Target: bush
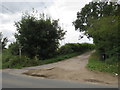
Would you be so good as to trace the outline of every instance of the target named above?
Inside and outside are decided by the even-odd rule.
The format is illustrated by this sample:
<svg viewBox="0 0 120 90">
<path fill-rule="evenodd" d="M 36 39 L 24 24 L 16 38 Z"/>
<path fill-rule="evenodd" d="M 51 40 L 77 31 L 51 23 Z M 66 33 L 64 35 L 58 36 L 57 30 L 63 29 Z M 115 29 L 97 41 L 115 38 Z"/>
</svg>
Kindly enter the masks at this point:
<svg viewBox="0 0 120 90">
<path fill-rule="evenodd" d="M 91 50 L 91 46 L 88 45 L 90 44 L 87 44 L 83 45 L 85 44 L 73 43 L 69 43 L 65 45 L 58 49 L 58 53 L 55 57 L 43 60 L 44 59 L 39 60 L 41 59 L 38 59 L 38 57 L 30 58 L 24 55 L 22 55 L 20 59 L 19 55 L 14 55 L 16 54 L 11 53 L 11 49 L 9 49 L 3 50 L 2 61 L 2 68 L 19 68 L 32 66 L 36 66 L 38 65 L 51 63 L 59 61 L 70 58 L 74 56 L 80 55 L 81 54 L 85 52 L 86 51 Z"/>
<path fill-rule="evenodd" d="M 118 67 L 118 63 L 113 63 L 109 62 L 110 63 L 112 64 L 108 64 L 108 62 L 107 63 L 105 61 L 101 61 L 99 57 L 100 57 L 99 53 L 96 52 L 94 53 L 90 56 L 89 61 L 87 67 L 91 70 L 93 70 L 103 72 L 107 72 L 115 74 L 115 73 L 119 74 L 120 73 L 118 69 L 119 65 Z"/>
<path fill-rule="evenodd" d="M 38 59 L 36 58 L 31 59 L 26 56 L 22 56 L 21 59 L 17 54 L 16 56 L 11 54 L 9 50 L 7 49 L 8 50 L 4 50 L 2 56 L 2 68 L 20 68 L 28 66 L 32 66 L 39 65 L 39 63 L 40 63 Z"/>
<path fill-rule="evenodd" d="M 95 49 L 95 45 L 93 44 L 86 43 L 82 43 L 81 46 L 82 48 L 81 49 L 85 51 L 91 50 Z"/>
<path fill-rule="evenodd" d="M 58 49 L 58 53 L 61 54 L 67 54 L 75 52 L 81 52 L 82 53 L 87 51 L 92 50 L 96 47 L 95 46 L 94 44 L 85 43 L 79 44 L 81 43 L 68 43 Z"/>
<path fill-rule="evenodd" d="M 71 54 L 61 55 L 57 56 L 53 58 L 44 60 L 45 61 L 40 61 L 43 63 L 41 64 L 46 64 L 56 62 L 63 60 L 68 59 L 72 57 L 80 55 L 80 53 L 69 53 Z"/>
<path fill-rule="evenodd" d="M 9 46 L 9 50 L 12 55 L 19 55 L 19 44 L 15 42 L 11 43 Z"/>
<path fill-rule="evenodd" d="M 114 64 L 118 62 L 117 58 L 116 57 L 112 57 L 107 59 L 104 61 L 108 64 Z"/>
<path fill-rule="evenodd" d="M 74 52 L 72 48 L 71 49 L 71 45 L 70 47 L 67 43 L 66 45 L 60 47 L 58 51 L 58 54 L 66 54 L 73 53 Z"/>
<path fill-rule="evenodd" d="M 27 13 L 27 14 L 25 13 L 22 15 L 21 20 L 15 23 L 16 28 L 17 32 L 15 35 L 16 40 L 19 41 L 19 46 L 22 46 L 22 53 L 26 54 L 29 58 L 35 58 L 33 57 L 38 56 L 38 58 L 44 60 L 42 59 L 47 59 L 55 56 L 56 52 L 57 49 L 59 44 L 59 40 L 60 40 L 64 39 L 65 31 L 63 30 L 62 29 L 59 24 L 59 20 L 52 20 L 49 16 L 49 18 L 44 16 L 44 12 L 43 14 L 36 13 L 35 14 L 34 9 L 32 13 Z M 41 15 L 38 17 L 36 17 L 36 14 Z"/>
</svg>

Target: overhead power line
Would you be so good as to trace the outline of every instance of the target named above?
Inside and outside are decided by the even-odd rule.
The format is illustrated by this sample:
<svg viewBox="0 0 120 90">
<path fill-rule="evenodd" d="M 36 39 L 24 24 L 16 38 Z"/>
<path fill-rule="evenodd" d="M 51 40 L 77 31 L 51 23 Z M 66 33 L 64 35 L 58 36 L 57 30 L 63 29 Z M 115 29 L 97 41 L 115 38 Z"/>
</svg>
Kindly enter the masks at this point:
<svg viewBox="0 0 120 90">
<path fill-rule="evenodd" d="M 0 4 L 1 7 L 8 11 L 12 13 L 15 13 L 13 11 L 9 9 L 5 6 Z"/>
<path fill-rule="evenodd" d="M 31 8 L 35 8 L 30 4 L 31 3 L 25 0 L 24 1 L 26 2 L 23 2 L 27 4 L 25 5 L 27 5 Z"/>
</svg>

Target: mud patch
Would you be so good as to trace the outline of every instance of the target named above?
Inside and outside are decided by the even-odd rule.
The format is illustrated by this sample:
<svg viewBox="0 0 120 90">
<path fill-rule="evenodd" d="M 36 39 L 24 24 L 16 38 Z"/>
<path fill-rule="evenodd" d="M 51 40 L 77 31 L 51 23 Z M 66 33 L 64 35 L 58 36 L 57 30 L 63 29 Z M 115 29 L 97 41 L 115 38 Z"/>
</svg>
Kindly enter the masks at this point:
<svg viewBox="0 0 120 90">
<path fill-rule="evenodd" d="M 29 70 L 28 71 L 23 73 L 23 74 L 33 76 L 47 78 L 53 78 L 51 79 L 58 78 L 64 78 L 67 74 L 67 73 L 72 71 L 61 69 L 63 68 L 53 67 L 52 68 L 48 68 L 36 69 L 37 70 L 33 69 Z"/>
<path fill-rule="evenodd" d="M 102 81 L 94 79 L 84 79 L 85 81 L 90 82 L 94 82 L 103 83 L 105 81 Z"/>
<path fill-rule="evenodd" d="M 102 83 L 111 84 L 103 81 L 102 81 L 94 79 L 84 79 L 84 81 L 95 83 Z"/>
<path fill-rule="evenodd" d="M 30 73 L 32 74 L 26 72 L 22 74 L 33 76 L 38 77 L 40 77 L 47 78 L 49 76 L 42 74 L 34 74 Z"/>
</svg>

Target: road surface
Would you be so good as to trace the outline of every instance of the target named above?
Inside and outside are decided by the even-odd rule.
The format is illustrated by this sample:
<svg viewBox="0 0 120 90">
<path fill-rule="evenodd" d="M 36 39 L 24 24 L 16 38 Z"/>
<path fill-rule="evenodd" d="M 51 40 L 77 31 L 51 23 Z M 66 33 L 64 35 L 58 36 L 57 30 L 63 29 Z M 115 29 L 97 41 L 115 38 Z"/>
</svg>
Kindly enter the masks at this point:
<svg viewBox="0 0 120 90">
<path fill-rule="evenodd" d="M 31 77 L 19 75 L 10 74 L 10 73 L 3 72 L 2 75 L 2 88 L 118 88 L 114 86 L 101 85 L 89 84 L 88 83 L 86 84 L 87 83 L 73 82 L 65 81 L 57 80 L 43 79 Z"/>
<path fill-rule="evenodd" d="M 50 79 L 63 80 L 67 80 L 80 82 L 96 84 L 101 84 L 106 85 L 104 84 L 111 85 L 118 85 L 118 76 L 115 76 L 117 75 L 102 72 L 94 71 L 89 70 L 86 66 L 87 66 L 89 57 L 90 56 L 92 52 L 87 52 L 83 54 L 75 57 L 54 63 L 48 64 L 42 67 L 33 67 L 25 68 L 29 71 L 24 72 L 24 74 L 32 76 L 40 77 Z M 15 73 L 17 71 L 16 69 Z"/>
<path fill-rule="evenodd" d="M 115 78 L 112 76 L 111 75 L 99 72 L 100 73 L 92 72 L 86 69 L 86 64 L 88 63 L 88 59 L 91 53 L 86 53 L 79 56 L 73 58 L 58 62 L 50 64 L 33 67 L 28 67 L 21 69 L 4 69 L 2 72 L 2 88 L 118 88 L 118 85 L 114 84 L 116 85 L 105 84 L 105 82 L 110 82 L 108 83 L 114 82 L 116 78 Z M 46 75 L 49 74 L 53 77 L 46 78 L 42 77 L 35 77 L 22 74 L 24 72 L 28 72 L 32 69 L 35 74 L 35 70 L 38 69 L 37 74 L 41 73 Z M 95 81 L 105 81 L 101 83 L 99 82 L 91 82 L 85 81 L 83 80 L 90 79 L 92 78 L 93 81 L 93 77 Z M 47 70 L 44 71 L 43 68 L 47 68 Z M 53 69 L 49 69 L 49 68 L 53 67 L 54 65 L 54 68 Z M 59 74 L 60 77 L 59 78 L 57 75 Z M 54 77 L 54 75 L 56 75 L 58 77 Z M 40 71 L 43 70 L 43 72 Z M 116 81 L 115 83 L 117 83 Z"/>
</svg>

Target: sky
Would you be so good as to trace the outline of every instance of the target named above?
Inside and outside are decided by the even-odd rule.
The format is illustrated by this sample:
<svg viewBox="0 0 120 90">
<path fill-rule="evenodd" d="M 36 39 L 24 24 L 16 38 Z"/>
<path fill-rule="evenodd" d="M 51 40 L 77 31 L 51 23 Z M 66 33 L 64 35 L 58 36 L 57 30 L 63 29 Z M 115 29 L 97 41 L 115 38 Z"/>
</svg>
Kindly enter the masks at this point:
<svg viewBox="0 0 120 90">
<path fill-rule="evenodd" d="M 39 12 L 37 13 L 44 13 L 51 17 L 53 19 L 59 19 L 59 23 L 62 28 L 66 31 L 67 31 L 66 36 L 65 34 L 65 39 L 60 42 L 61 45 L 64 45 L 66 43 L 85 43 L 83 42 L 93 43 L 93 41 L 91 38 L 90 40 L 85 37 L 84 38 L 80 40 L 79 37 L 82 33 L 78 32 L 80 31 L 75 31 L 75 27 L 73 26 L 72 22 L 76 20 L 77 15 L 76 15 L 78 11 L 79 11 L 87 4 L 93 0 L 28 0 L 15 0 L 17 1 L 11 0 L 4 0 L 4 3 L 2 0 L 0 3 L 0 32 L 2 32 L 5 37 L 8 37 L 9 41 L 8 45 L 9 44 L 15 41 L 14 34 L 15 32 L 16 34 L 16 28 L 14 24 L 21 19 L 22 13 L 25 13 L 23 12 L 27 11 L 31 12 L 33 8 Z"/>
</svg>

